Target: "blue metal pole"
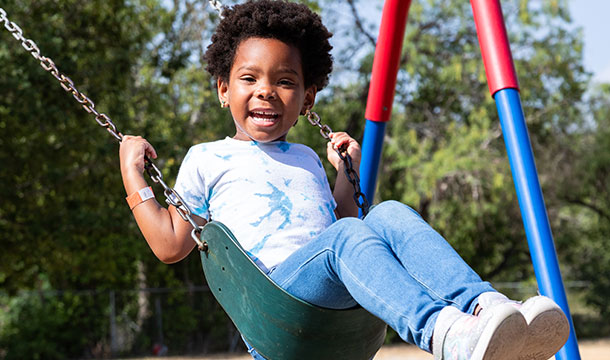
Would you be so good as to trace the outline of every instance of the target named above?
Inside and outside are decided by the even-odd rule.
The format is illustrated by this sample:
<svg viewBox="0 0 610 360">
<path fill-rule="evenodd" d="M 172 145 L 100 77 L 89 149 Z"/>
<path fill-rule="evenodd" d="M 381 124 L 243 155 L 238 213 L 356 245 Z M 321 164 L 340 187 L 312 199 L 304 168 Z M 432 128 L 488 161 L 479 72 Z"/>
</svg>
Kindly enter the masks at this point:
<svg viewBox="0 0 610 360">
<path fill-rule="evenodd" d="M 368 201 L 372 204 L 374 198 L 377 178 L 383 145 L 383 140 L 387 122 L 381 122 L 366 120 L 365 129 L 362 144 L 362 154 L 360 166 L 360 186 Z"/>
<path fill-rule="evenodd" d="M 366 121 L 360 170 L 361 189 L 371 205 L 373 202 L 376 182 L 383 143 L 386 122 L 390 120 L 401 54 L 409 8 L 412 0 L 385 0 L 375 52 L 365 114 Z"/>
<path fill-rule="evenodd" d="M 541 294 L 550 297 L 563 309 L 570 323 L 570 336 L 566 344 L 556 355 L 557 360 L 579 360 L 580 356 L 572 319 L 568 305 L 565 289 L 562 280 L 550 226 L 538 177 L 518 90 L 509 88 L 497 91 L 494 95 L 503 133 L 522 216 L 535 272 Z"/>
</svg>

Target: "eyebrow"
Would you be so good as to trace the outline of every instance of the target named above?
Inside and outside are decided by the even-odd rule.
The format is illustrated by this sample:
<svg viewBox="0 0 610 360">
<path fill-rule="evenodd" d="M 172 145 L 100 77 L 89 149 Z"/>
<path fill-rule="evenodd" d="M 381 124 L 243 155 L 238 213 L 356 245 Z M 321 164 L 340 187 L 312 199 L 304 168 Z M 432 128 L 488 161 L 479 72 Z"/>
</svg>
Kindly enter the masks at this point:
<svg viewBox="0 0 610 360">
<path fill-rule="evenodd" d="M 290 67 L 281 66 L 280 65 L 275 72 L 280 73 L 291 73 L 298 76 L 299 74 L 297 71 Z M 244 65 L 240 67 L 235 71 L 247 70 L 257 72 L 261 70 L 258 66 L 254 65 Z"/>
</svg>

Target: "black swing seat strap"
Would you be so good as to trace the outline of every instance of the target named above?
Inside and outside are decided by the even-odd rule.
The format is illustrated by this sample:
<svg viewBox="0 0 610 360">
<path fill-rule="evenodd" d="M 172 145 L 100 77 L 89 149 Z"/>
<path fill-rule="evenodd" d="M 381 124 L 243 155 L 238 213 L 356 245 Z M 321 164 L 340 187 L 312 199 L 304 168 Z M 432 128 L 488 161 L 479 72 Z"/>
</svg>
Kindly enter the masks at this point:
<svg viewBox="0 0 610 360">
<path fill-rule="evenodd" d="M 371 359 L 384 342 L 387 327 L 385 323 L 362 308 L 335 310 L 317 307 L 294 297 L 278 286 L 260 269 L 244 251 L 228 228 L 219 222 L 211 221 L 203 227 L 200 240 L 207 242 L 208 250 L 200 253 L 205 276 L 212 292 L 242 335 L 261 355 L 270 360 L 305 359 L 325 359 L 366 360 Z"/>
</svg>

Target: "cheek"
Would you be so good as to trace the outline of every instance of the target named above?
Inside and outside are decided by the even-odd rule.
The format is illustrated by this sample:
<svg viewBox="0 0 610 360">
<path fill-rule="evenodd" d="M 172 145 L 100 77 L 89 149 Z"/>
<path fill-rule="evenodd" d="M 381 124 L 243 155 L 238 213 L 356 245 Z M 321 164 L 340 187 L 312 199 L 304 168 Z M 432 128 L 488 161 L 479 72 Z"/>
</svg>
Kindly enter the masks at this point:
<svg viewBox="0 0 610 360">
<path fill-rule="evenodd" d="M 241 86 L 232 86 L 227 93 L 230 99 L 233 101 L 239 102 L 240 101 L 244 101 L 244 99 L 248 97 L 249 89 L 245 87 Z"/>
<path fill-rule="evenodd" d="M 294 110 L 300 112 L 301 109 L 304 104 L 304 100 L 305 100 L 304 94 L 291 94 L 290 98 L 288 100 L 292 108 L 294 106 Z"/>
</svg>

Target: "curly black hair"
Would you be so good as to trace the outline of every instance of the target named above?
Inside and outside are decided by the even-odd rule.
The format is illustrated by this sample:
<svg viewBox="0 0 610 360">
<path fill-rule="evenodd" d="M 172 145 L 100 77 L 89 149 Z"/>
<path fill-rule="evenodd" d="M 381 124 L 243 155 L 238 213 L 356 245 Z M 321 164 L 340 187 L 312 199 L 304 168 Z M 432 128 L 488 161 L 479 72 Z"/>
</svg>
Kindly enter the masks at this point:
<svg viewBox="0 0 610 360">
<path fill-rule="evenodd" d="M 214 77 L 218 79 L 228 79 L 238 45 L 243 41 L 252 37 L 276 39 L 296 47 L 300 51 L 304 77 L 305 88 L 315 85 L 319 91 L 328 84 L 328 78 L 332 68 L 331 46 L 328 40 L 332 35 L 322 23 L 320 17 L 310 10 L 307 6 L 286 1 L 264 0 L 250 0 L 245 3 L 223 8 L 223 18 L 220 22 L 212 38 L 212 43 L 208 46 L 205 56 L 207 63 L 207 71 Z"/>
</svg>

